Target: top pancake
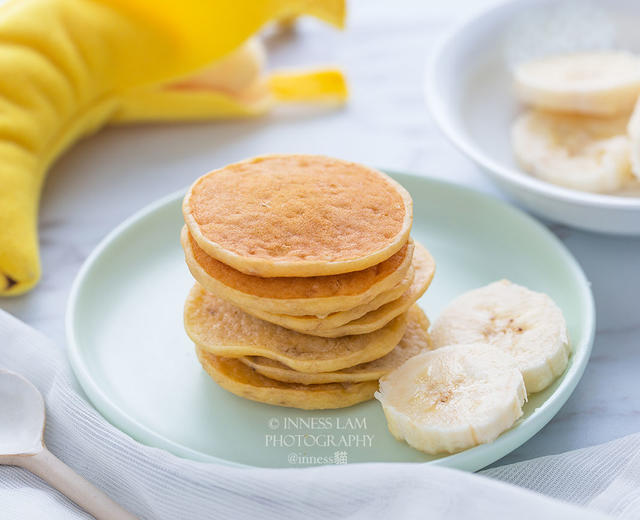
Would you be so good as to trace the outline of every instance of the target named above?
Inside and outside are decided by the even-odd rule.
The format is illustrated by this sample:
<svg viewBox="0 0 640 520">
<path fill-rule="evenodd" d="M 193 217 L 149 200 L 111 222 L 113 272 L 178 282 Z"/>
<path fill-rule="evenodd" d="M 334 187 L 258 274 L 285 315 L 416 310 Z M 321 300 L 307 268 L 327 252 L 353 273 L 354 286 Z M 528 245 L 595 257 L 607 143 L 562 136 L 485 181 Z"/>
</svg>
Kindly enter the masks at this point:
<svg viewBox="0 0 640 520">
<path fill-rule="evenodd" d="M 384 261 L 398 251 L 407 242 L 412 222 L 412 201 L 407 191 L 383 173 L 358 164 L 322 156 L 304 155 L 270 155 L 251 159 L 215 170 L 199 178 L 191 187 L 184 199 L 183 214 L 191 235 L 206 253 L 244 273 L 264 277 L 321 276 L 362 270 Z"/>
</svg>

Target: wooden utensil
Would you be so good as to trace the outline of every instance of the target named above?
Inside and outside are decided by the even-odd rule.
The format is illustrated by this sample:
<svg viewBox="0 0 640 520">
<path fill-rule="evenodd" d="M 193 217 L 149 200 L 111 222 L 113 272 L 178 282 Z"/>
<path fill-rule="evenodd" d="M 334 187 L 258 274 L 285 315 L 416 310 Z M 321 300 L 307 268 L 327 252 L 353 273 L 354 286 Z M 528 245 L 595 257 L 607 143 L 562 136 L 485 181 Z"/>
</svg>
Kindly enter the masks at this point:
<svg viewBox="0 0 640 520">
<path fill-rule="evenodd" d="M 28 470 L 41 478 L 99 520 L 136 520 L 135 516 L 128 512 L 95 486 L 75 472 L 51 453 L 45 445 L 43 437 L 45 422 L 45 405 L 42 395 L 34 385 L 18 374 L 0 369 L 0 464 L 18 466 Z"/>
</svg>

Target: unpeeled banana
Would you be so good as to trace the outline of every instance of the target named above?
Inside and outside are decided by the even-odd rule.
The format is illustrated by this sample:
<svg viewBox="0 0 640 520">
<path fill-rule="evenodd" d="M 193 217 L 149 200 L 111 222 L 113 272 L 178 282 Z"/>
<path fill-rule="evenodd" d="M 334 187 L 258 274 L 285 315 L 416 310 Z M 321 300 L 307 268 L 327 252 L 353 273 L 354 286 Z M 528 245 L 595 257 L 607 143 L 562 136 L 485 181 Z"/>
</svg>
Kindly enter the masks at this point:
<svg viewBox="0 0 640 520">
<path fill-rule="evenodd" d="M 268 109 L 276 99 L 298 101 L 321 99 L 341 102 L 346 96 L 345 82 L 339 71 L 330 69 L 304 72 L 288 72 L 262 77 L 259 45 L 254 42 L 242 45 L 268 21 L 309 14 L 341 28 L 344 20 L 344 0 L 313 2 L 305 0 L 270 0 L 258 2 L 238 2 L 234 0 L 186 1 L 152 0 L 10 0 L 0 5 L 0 210 L 0 295 L 20 294 L 32 288 L 40 277 L 37 231 L 38 200 L 43 180 L 52 162 L 75 141 L 110 122 L 211 118 L 258 114 Z"/>
</svg>

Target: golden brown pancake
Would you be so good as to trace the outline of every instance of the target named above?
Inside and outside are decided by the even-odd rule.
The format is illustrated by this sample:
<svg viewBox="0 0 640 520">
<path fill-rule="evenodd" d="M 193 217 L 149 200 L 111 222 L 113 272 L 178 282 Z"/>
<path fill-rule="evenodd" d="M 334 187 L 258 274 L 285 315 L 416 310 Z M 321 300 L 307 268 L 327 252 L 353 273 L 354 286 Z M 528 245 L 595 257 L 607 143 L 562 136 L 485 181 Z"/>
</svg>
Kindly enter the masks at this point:
<svg viewBox="0 0 640 520">
<path fill-rule="evenodd" d="M 382 262 L 400 250 L 408 238 L 412 221 L 412 201 L 407 191 L 387 175 L 359 164 L 323 156 L 305 155 L 268 155 L 239 162 L 211 172 L 201 177 L 191 186 L 183 201 L 183 215 L 190 232 L 200 247 L 210 256 L 246 274 L 268 277 L 301 277 L 330 275 L 362 270 Z"/>
<path fill-rule="evenodd" d="M 222 388 L 241 397 L 256 401 L 279 406 L 293 407 L 303 409 L 330 409 L 347 407 L 373 398 L 374 393 L 378 388 L 377 380 L 358 383 L 339 383 L 308 385 L 282 382 L 270 379 L 260 374 L 237 359 L 215 356 L 200 348 L 196 347 L 198 357 L 204 369 Z"/>
<path fill-rule="evenodd" d="M 406 313 L 399 316 L 380 329 L 372 333 L 331 339 L 302 334 L 259 319 L 226 302 L 203 289 L 200 285 L 196 284 L 189 293 L 185 305 L 184 319 L 186 332 L 195 343 L 212 354 L 229 357 L 254 356 L 262 356 L 277 360 L 298 371 L 311 372 L 339 370 L 384 356 L 398 344 L 404 333 L 406 326 Z"/>
<path fill-rule="evenodd" d="M 376 380 L 400 365 L 413 356 L 431 348 L 431 341 L 428 333 L 429 321 L 423 312 L 417 305 L 413 305 L 408 313 L 408 321 L 406 330 L 399 344 L 388 354 L 378 359 L 338 371 L 317 373 L 313 374 L 294 371 L 282 363 L 263 357 L 244 357 L 239 359 L 244 363 L 263 375 L 272 379 L 290 383 L 313 384 L 322 384 L 340 382 L 359 382 Z"/>
<path fill-rule="evenodd" d="M 242 309 L 259 318 L 305 334 L 318 335 L 317 332 L 330 331 L 357 319 L 389 302 L 396 300 L 408 290 L 414 278 L 414 269 L 411 267 L 400 284 L 391 289 L 380 294 L 371 301 L 348 310 L 329 314 L 325 317 L 319 317 L 310 315 L 302 316 L 294 316 L 268 313 L 247 308 Z"/>
<path fill-rule="evenodd" d="M 392 289 L 402 282 L 410 267 L 414 248 L 413 242 L 409 241 L 396 253 L 381 263 L 361 271 L 335 275 L 308 277 L 280 277 L 264 278 L 245 274 L 215 259 L 201 249 L 185 227 L 180 235 L 187 265 L 195 279 L 204 287 L 221 298 L 245 309 L 252 309 L 279 314 L 296 315 L 325 315 L 351 309 L 369 302 L 381 294 Z"/>
<path fill-rule="evenodd" d="M 435 263 L 429 252 L 416 242 L 413 258 L 412 267 L 414 271 L 413 279 L 408 289 L 397 298 L 367 313 L 356 319 L 339 326 L 331 327 L 331 323 L 316 317 L 304 317 L 280 315 L 276 315 L 259 311 L 249 310 L 246 311 L 260 318 L 293 330 L 324 337 L 331 338 L 356 334 L 364 334 L 380 329 L 397 316 L 405 312 L 424 294 L 431 282 L 435 273 Z"/>
</svg>

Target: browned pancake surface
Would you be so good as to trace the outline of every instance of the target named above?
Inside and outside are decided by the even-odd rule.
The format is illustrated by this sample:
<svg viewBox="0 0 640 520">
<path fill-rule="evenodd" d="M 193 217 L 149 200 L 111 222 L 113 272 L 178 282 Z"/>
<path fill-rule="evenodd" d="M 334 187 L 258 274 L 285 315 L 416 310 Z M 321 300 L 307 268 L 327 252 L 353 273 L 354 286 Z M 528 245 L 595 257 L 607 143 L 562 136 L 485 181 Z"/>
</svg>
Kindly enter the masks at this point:
<svg viewBox="0 0 640 520">
<path fill-rule="evenodd" d="M 259 297 L 287 299 L 296 299 L 317 298 L 335 296 L 347 296 L 360 294 L 398 270 L 402 266 L 407 270 L 410 264 L 405 262 L 407 254 L 414 252 L 407 242 L 400 250 L 385 261 L 360 271 L 334 275 L 306 277 L 273 277 L 267 278 L 245 274 L 224 263 L 217 260 L 200 248 L 192 236 L 188 234 L 188 244 L 196 261 L 208 275 L 236 290 Z"/>
<path fill-rule="evenodd" d="M 256 158 L 227 166 L 204 175 L 191 188 L 184 202 L 185 220 L 196 240 L 208 253 L 245 272 L 273 276 L 279 275 L 270 263 L 286 265 L 290 272 L 282 271 L 281 276 L 297 276 L 290 268 L 301 263 L 311 271 L 302 275 L 326 274 L 327 264 L 333 264 L 332 273 L 346 272 L 364 268 L 384 260 L 399 250 L 406 240 L 411 224 L 412 213 L 410 196 L 402 187 L 380 172 L 356 163 L 321 156 L 303 155 L 274 155 Z M 366 265 L 358 267 L 357 261 L 380 254 Z"/>
</svg>

